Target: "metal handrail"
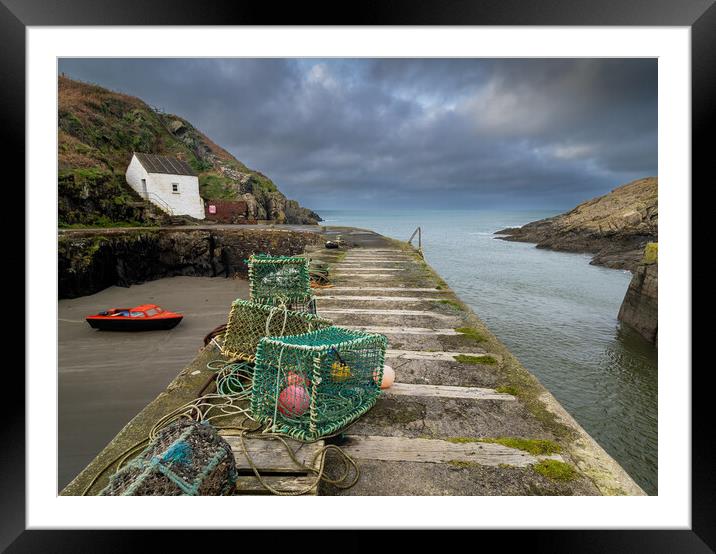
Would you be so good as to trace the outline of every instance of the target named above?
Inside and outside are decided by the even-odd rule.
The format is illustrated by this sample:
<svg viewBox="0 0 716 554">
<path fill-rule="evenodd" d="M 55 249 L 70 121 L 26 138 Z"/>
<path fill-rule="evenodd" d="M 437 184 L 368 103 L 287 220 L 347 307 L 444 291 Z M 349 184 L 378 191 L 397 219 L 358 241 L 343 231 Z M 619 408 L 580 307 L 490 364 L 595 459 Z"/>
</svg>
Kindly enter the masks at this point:
<svg viewBox="0 0 716 554">
<path fill-rule="evenodd" d="M 422 258 L 423 255 L 422 244 L 421 232 L 421 228 L 422 227 L 418 226 L 411 236 L 407 242 L 411 245 L 413 240 L 417 233 L 418 239 L 418 252 Z"/>
<path fill-rule="evenodd" d="M 169 205 L 169 204 L 156 194 L 152 192 L 146 192 L 146 199 L 155 204 L 159 206 L 162 210 L 166 212 L 171 216 L 175 216 L 173 209 Z"/>
</svg>

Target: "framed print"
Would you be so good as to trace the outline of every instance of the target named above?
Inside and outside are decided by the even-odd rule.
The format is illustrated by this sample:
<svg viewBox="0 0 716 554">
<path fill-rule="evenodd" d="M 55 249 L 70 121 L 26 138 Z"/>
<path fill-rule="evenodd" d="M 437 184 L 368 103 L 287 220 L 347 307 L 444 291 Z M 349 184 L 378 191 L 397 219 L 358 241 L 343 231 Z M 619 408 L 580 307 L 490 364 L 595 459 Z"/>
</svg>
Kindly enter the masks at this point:
<svg viewBox="0 0 716 554">
<path fill-rule="evenodd" d="M 113 548 L 124 529 L 377 529 L 490 530 L 500 538 L 552 551 L 712 551 L 716 542 L 705 373 L 691 370 L 691 181 L 706 180 L 706 138 L 713 112 L 716 12 L 712 1 L 601 3 L 368 2 L 349 21 L 322 2 L 274 13 L 261 6 L 227 3 L 154 5 L 3 0 L 3 107 L 8 160 L 24 184 L 26 312 L 24 410 L 14 402 L 4 427 L 2 544 L 11 551 Z M 659 257 L 662 262 L 662 295 L 657 292 Z"/>
</svg>

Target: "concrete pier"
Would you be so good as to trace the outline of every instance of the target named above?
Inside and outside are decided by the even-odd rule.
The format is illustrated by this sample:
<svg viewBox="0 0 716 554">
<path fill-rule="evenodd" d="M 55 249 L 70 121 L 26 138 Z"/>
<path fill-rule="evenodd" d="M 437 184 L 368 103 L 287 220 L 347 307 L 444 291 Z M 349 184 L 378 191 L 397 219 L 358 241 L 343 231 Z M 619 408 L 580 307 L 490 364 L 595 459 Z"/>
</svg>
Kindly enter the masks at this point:
<svg viewBox="0 0 716 554">
<path fill-rule="evenodd" d="M 313 246 L 306 253 L 313 259 L 330 263 L 332 288 L 316 290 L 318 313 L 338 325 L 385 334 L 389 341 L 386 362 L 396 370 L 396 384 L 383 393 L 374 407 L 337 437 L 327 440 L 339 446 L 359 465 L 361 477 L 353 488 L 340 489 L 322 481 L 312 493 L 322 495 L 641 495 L 645 494 L 626 472 L 595 442 L 410 246 L 369 231 L 344 229 L 325 229 L 328 240 L 341 233 L 349 244 L 347 249 L 336 250 Z M 137 416 L 61 494 L 80 494 L 102 468 L 135 441 L 145 435 L 157 419 L 198 394 L 211 374 L 205 364 L 221 355 L 209 346 L 162 394 Z M 327 457 L 327 473 L 340 472 L 340 462 Z M 106 474 L 89 491 L 94 495 L 106 482 Z M 247 490 L 257 490 L 254 476 L 248 476 Z M 305 477 L 297 477 L 293 484 L 309 482 Z"/>
</svg>

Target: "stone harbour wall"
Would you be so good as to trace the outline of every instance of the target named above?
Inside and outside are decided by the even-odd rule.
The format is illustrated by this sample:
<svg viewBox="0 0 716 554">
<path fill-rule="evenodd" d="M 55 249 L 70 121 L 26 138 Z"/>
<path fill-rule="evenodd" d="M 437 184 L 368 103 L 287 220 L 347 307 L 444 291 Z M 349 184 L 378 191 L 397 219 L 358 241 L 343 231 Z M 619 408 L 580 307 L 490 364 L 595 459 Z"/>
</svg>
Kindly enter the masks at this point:
<svg viewBox="0 0 716 554">
<path fill-rule="evenodd" d="M 224 276 L 243 275 L 248 270 L 245 261 L 252 253 L 268 253 L 276 255 L 295 255 L 303 252 L 307 245 L 321 243 L 318 233 L 302 231 L 242 228 L 238 229 L 194 230 L 150 229 L 123 229 L 95 231 L 65 231 L 58 237 L 58 298 L 71 298 L 92 294 L 113 285 L 128 286 L 164 277 L 179 276 Z"/>
</svg>

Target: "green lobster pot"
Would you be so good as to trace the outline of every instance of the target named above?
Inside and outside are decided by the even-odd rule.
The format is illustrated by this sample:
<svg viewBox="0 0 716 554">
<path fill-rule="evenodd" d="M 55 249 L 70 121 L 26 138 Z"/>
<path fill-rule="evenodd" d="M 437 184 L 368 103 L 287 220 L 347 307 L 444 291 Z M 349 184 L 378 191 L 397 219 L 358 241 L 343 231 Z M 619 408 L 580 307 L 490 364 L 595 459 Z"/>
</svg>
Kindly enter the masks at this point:
<svg viewBox="0 0 716 554">
<path fill-rule="evenodd" d="M 307 258 L 299 256 L 272 256 L 264 254 L 250 256 L 248 260 L 248 269 L 251 300 L 258 303 L 270 305 L 283 305 L 297 309 L 309 306 L 313 297 L 310 285 L 309 262 Z"/>
<path fill-rule="evenodd" d="M 223 355 L 230 360 L 254 361 L 257 347 L 261 338 L 267 336 L 296 335 L 332 326 L 332 322 L 309 313 L 292 311 L 282 307 L 273 307 L 268 305 L 237 299 L 232 304 L 221 349 Z"/>
<path fill-rule="evenodd" d="M 251 405 L 253 417 L 261 422 L 270 424 L 272 431 L 288 435 L 299 440 L 310 441 L 336 433 L 366 412 L 375 404 L 380 392 L 387 339 L 383 336 L 331 326 L 320 330 L 294 336 L 264 337 L 259 341 L 255 363 Z"/>
<path fill-rule="evenodd" d="M 229 495 L 234 492 L 237 475 L 235 459 L 230 446 L 209 423 L 183 418 L 164 427 L 142 452 L 127 465 L 111 476 L 108 485 L 98 494 L 102 496 L 204 496 Z"/>
</svg>

